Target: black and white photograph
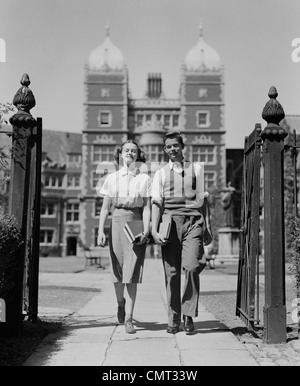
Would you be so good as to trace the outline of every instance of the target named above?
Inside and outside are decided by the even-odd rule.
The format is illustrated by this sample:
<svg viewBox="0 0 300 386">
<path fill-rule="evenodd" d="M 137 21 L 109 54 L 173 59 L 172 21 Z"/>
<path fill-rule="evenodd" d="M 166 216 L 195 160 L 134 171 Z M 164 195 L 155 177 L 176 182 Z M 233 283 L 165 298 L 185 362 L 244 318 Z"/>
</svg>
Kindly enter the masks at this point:
<svg viewBox="0 0 300 386">
<path fill-rule="evenodd" d="M 203 367 L 300 367 L 300 1 L 293 0 L 0 0 L 0 367 L 94 367 L 90 377 L 102 382 L 200 381 Z"/>
</svg>

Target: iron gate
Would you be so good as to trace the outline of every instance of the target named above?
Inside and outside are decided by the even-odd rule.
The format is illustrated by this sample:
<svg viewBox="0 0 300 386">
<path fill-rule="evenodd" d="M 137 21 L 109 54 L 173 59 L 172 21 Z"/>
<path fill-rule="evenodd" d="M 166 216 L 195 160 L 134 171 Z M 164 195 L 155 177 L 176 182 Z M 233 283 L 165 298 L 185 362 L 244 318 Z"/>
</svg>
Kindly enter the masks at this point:
<svg viewBox="0 0 300 386">
<path fill-rule="evenodd" d="M 251 331 L 255 328 L 254 324 L 259 322 L 259 273 L 260 231 L 260 189 L 261 157 L 261 127 L 258 123 L 251 134 L 245 138 L 244 155 L 243 180 L 241 211 L 240 257 L 239 258 L 236 308 L 236 315 L 240 317 Z"/>
</svg>

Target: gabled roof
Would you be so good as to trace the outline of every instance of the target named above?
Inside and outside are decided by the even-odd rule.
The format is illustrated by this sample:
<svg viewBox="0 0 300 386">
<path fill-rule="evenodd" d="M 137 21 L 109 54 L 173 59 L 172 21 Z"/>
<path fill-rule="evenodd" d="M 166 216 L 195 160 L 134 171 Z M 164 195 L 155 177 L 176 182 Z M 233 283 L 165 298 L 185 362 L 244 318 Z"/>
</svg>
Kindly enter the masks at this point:
<svg viewBox="0 0 300 386">
<path fill-rule="evenodd" d="M 284 119 L 282 120 L 280 124 L 284 127 L 288 126 L 287 127 L 291 132 L 295 129 L 297 133 L 300 133 L 300 115 L 286 115 Z"/>
<path fill-rule="evenodd" d="M 43 130 L 42 137 L 42 151 L 47 159 L 56 162 L 60 164 L 66 164 L 67 160 L 67 153 L 76 153 L 81 154 L 82 134 L 78 133 L 75 133 L 59 131 Z M 0 133 L 0 148 L 4 147 L 8 149 L 12 143 L 12 137 L 4 133 Z M 1 131 L 11 131 L 12 129 L 11 125 L 6 125 L 2 124 L 0 130 Z"/>
<path fill-rule="evenodd" d="M 63 132 L 57 131 L 43 130 L 42 141 L 42 152 L 46 154 L 47 158 L 60 164 L 65 164 L 67 161 L 67 153 L 77 153 L 81 154 L 82 134 L 78 133 Z"/>
</svg>

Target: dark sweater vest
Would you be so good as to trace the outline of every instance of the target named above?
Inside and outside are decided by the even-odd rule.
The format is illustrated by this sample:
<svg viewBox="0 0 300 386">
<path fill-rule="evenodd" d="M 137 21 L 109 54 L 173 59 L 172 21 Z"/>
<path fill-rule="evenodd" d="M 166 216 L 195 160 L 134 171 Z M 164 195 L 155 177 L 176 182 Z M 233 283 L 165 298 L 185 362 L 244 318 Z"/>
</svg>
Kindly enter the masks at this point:
<svg viewBox="0 0 300 386">
<path fill-rule="evenodd" d="M 165 181 L 163 193 L 164 201 L 164 212 L 170 212 L 175 215 L 176 214 L 180 214 L 195 215 L 200 216 L 199 207 L 196 201 L 196 179 L 194 171 L 194 168 L 192 168 L 192 172 L 187 173 L 185 168 L 181 174 L 173 170 L 171 170 L 169 164 L 164 166 L 165 177 Z"/>
</svg>

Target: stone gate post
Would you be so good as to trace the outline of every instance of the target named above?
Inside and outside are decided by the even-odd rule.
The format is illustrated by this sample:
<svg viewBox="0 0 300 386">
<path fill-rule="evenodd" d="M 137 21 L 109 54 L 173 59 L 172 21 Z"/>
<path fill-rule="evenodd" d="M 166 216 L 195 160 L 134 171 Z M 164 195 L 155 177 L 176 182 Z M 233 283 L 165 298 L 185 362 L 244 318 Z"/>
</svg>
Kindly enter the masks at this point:
<svg viewBox="0 0 300 386">
<path fill-rule="evenodd" d="M 29 87 L 30 81 L 28 75 L 24 74 L 20 82 L 22 86 L 14 96 L 13 103 L 18 109 L 17 113 L 10 118 L 10 122 L 13 128 L 12 133 L 12 149 L 10 194 L 9 201 L 9 214 L 14 216 L 21 231 L 23 244 L 18 253 L 18 262 L 17 271 L 15 275 L 15 283 L 14 298 L 7 306 L 7 321 L 9 325 L 9 329 L 8 334 L 12 336 L 20 336 L 23 317 L 23 297 L 25 257 L 27 249 L 27 235 L 29 211 L 29 204 L 31 152 L 33 128 L 36 126 L 36 121 L 30 113 L 30 109 L 35 106 L 35 99 L 33 94 Z"/>
<path fill-rule="evenodd" d="M 271 87 L 268 94 L 270 99 L 266 104 L 262 113 L 262 118 L 268 123 L 261 135 L 263 142 L 264 182 L 264 243 L 265 275 L 265 295 L 264 318 L 264 339 L 266 343 L 282 343 L 286 342 L 286 315 L 285 292 L 285 268 L 284 223 L 284 213 L 283 198 L 284 178 L 283 163 L 284 139 L 288 134 L 279 124 L 285 115 L 283 108 L 276 99 L 278 95 L 277 91 L 275 87 Z"/>
</svg>

